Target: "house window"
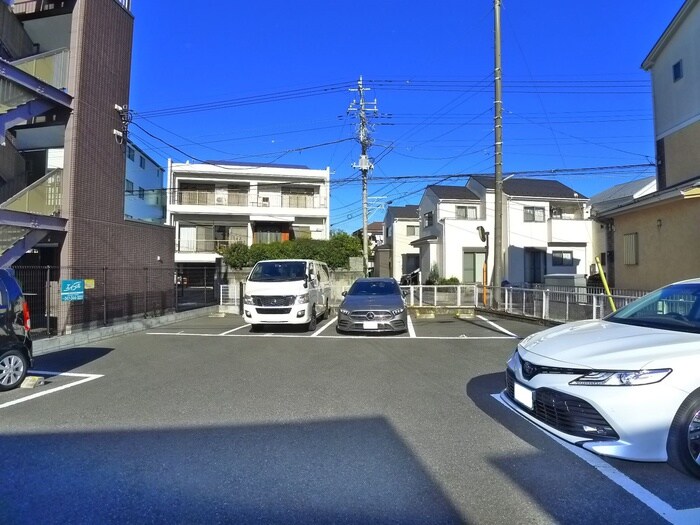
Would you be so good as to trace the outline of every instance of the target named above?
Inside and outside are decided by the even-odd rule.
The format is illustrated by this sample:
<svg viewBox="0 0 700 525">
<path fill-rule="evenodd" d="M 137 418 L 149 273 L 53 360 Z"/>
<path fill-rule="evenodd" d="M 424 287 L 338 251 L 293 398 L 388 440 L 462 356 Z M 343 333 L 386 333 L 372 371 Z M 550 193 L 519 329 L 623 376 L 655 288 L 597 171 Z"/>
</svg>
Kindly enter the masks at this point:
<svg viewBox="0 0 700 525">
<path fill-rule="evenodd" d="M 419 232 L 419 227 L 415 225 L 407 225 L 406 234 L 408 236 L 418 236 Z"/>
<path fill-rule="evenodd" d="M 456 206 L 456 218 L 458 219 L 477 220 L 477 208 L 474 206 Z"/>
<path fill-rule="evenodd" d="M 133 161 L 135 157 L 135 152 L 133 148 L 129 146 L 127 146 L 127 156 L 129 160 Z"/>
<path fill-rule="evenodd" d="M 139 163 L 141 169 L 145 169 L 146 163 L 145 158 L 142 156 L 140 156 Z"/>
<path fill-rule="evenodd" d="M 138 194 L 140 199 L 145 199 L 145 189 L 141 187 L 139 187 L 138 190 Z"/>
<path fill-rule="evenodd" d="M 573 266 L 573 252 L 569 251 L 552 251 L 552 266 Z"/>
<path fill-rule="evenodd" d="M 543 207 L 524 207 L 524 222 L 545 222 L 545 211 Z"/>
<path fill-rule="evenodd" d="M 134 185 L 132 181 L 128 180 L 126 180 L 125 187 L 126 194 L 129 195 L 133 194 Z"/>
<path fill-rule="evenodd" d="M 624 265 L 638 265 L 638 233 L 632 233 L 630 234 L 624 234 Z"/>
<path fill-rule="evenodd" d="M 424 214 L 424 227 L 429 227 L 433 225 L 433 212 L 428 212 Z"/>
<path fill-rule="evenodd" d="M 673 81 L 676 82 L 682 79 L 683 77 L 683 67 L 682 60 L 680 60 L 674 64 L 672 70 L 673 68 Z"/>
</svg>

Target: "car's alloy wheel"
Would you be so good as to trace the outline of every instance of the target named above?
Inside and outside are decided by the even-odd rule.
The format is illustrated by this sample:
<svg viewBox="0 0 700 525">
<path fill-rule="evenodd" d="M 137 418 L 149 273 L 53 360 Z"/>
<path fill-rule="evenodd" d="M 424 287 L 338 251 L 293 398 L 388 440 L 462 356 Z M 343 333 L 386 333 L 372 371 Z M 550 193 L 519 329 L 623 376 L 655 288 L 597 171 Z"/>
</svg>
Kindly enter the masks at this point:
<svg viewBox="0 0 700 525">
<path fill-rule="evenodd" d="M 674 418 L 670 428 L 667 444 L 668 460 L 671 465 L 700 479 L 700 388 L 691 394 L 680 407 Z"/>
<path fill-rule="evenodd" d="M 20 385 L 26 376 L 28 363 L 25 356 L 20 351 L 12 349 L 5 352 L 0 355 L 0 391 L 7 391 Z"/>
</svg>

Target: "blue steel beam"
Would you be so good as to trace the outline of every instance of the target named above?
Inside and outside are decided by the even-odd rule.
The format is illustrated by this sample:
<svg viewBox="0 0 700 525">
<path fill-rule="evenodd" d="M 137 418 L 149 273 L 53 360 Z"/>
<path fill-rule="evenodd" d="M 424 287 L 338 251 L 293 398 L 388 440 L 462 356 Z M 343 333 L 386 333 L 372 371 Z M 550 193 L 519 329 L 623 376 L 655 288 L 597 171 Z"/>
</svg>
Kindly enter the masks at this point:
<svg viewBox="0 0 700 525">
<path fill-rule="evenodd" d="M 48 100 L 56 104 L 71 109 L 73 97 L 69 95 L 64 91 L 56 88 L 44 82 L 30 74 L 14 66 L 5 60 L 0 58 L 0 76 L 36 94 L 38 99 Z"/>
</svg>

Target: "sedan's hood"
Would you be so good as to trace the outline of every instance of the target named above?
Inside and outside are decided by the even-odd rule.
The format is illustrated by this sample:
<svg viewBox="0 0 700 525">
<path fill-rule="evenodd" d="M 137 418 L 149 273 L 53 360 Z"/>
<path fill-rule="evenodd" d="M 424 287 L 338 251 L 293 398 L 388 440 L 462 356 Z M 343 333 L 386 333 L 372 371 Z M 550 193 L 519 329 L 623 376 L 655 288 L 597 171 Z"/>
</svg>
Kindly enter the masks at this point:
<svg viewBox="0 0 700 525">
<path fill-rule="evenodd" d="M 532 359 L 538 364 L 550 366 L 562 366 L 601 369 L 640 369 L 658 363 L 673 360 L 683 354 L 696 355 L 700 352 L 700 334 L 695 334 L 635 326 L 600 320 L 570 323 L 540 332 L 523 340 L 518 347 L 523 359 Z"/>
<path fill-rule="evenodd" d="M 368 310 L 373 309 L 392 310 L 400 308 L 404 306 L 403 300 L 400 296 L 394 295 L 382 295 L 352 296 L 347 295 L 340 306 L 349 310 Z"/>
</svg>

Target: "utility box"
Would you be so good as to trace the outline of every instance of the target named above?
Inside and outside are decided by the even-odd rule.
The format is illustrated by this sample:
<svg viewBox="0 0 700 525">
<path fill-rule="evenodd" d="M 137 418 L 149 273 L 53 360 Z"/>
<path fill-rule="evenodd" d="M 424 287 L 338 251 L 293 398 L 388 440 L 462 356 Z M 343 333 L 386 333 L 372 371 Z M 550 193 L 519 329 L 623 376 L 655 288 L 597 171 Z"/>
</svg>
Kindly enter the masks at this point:
<svg viewBox="0 0 700 525">
<path fill-rule="evenodd" d="M 544 287 L 554 293 L 559 292 L 575 292 L 574 300 L 580 303 L 587 303 L 587 283 L 585 274 L 549 274 L 544 276 Z"/>
</svg>

